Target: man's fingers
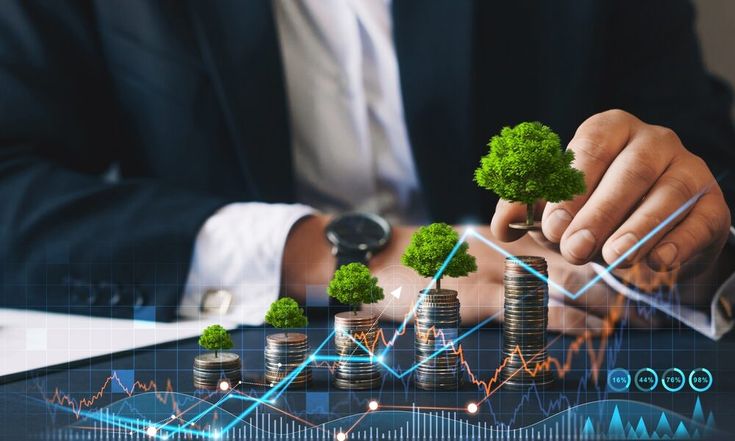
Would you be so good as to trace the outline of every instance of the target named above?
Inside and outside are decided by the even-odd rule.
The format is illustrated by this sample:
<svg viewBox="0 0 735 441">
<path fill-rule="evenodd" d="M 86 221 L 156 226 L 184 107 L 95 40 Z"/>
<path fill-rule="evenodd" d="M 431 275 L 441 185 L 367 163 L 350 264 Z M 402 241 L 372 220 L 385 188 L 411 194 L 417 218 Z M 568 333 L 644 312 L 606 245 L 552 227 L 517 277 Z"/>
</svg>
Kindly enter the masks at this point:
<svg viewBox="0 0 735 441">
<path fill-rule="evenodd" d="M 491 231 L 493 235 L 503 242 L 509 242 L 517 240 L 524 235 L 524 231 L 513 229 L 509 227 L 509 223 L 525 222 L 527 210 L 525 204 L 516 203 L 512 203 L 501 199 L 499 200 L 491 222 Z M 540 214 L 545 206 L 545 202 L 539 200 L 535 205 L 535 213 Z"/>
<path fill-rule="evenodd" d="M 496 205 L 496 209 L 491 221 L 491 231 L 494 236 L 504 242 L 509 242 L 517 240 L 523 235 L 522 231 L 516 230 L 509 228 L 508 224 L 512 222 L 519 222 L 525 219 L 526 210 L 524 205 L 519 203 L 513 203 L 500 199 Z"/>
<path fill-rule="evenodd" d="M 587 331 L 594 335 L 599 335 L 602 331 L 604 323 L 600 318 L 569 305 L 565 305 L 552 301 L 549 306 L 548 319 L 548 329 L 570 335 L 582 335 Z"/>
<path fill-rule="evenodd" d="M 695 205 L 687 217 L 670 232 L 664 236 L 649 255 L 649 264 L 654 270 L 666 271 L 677 268 L 694 257 L 710 248 L 720 249 L 727 237 L 727 233 L 730 222 L 730 214 L 725 207 L 721 190 L 715 186 L 712 191 L 703 195 Z"/>
<path fill-rule="evenodd" d="M 575 153 L 574 167 L 584 172 L 587 191 L 572 200 L 554 204 L 548 204 L 543 214 L 543 231 L 545 236 L 554 243 L 560 243 L 563 234 L 576 214 L 582 207 L 598 185 L 609 166 L 623 149 L 631 136 L 633 130 L 640 122 L 637 118 L 625 112 L 617 110 L 612 110 L 594 115 L 581 124 L 567 148 Z"/>
<path fill-rule="evenodd" d="M 673 229 L 676 225 L 691 209 L 684 210 L 677 219 L 671 220 L 666 226 L 660 227 L 664 220 L 683 207 L 705 189 L 707 177 L 701 173 L 697 173 L 698 168 L 691 166 L 682 166 L 675 169 L 671 167 L 656 183 L 641 203 L 629 217 L 605 243 L 602 252 L 605 261 L 610 264 L 626 254 L 625 260 L 621 262 L 621 267 L 628 267 L 648 254 L 649 252 L 667 232 Z M 650 238 L 644 243 L 639 243 L 644 237 L 657 228 L 662 228 L 654 237 Z M 714 178 L 710 176 L 710 180 L 714 183 Z"/>
<path fill-rule="evenodd" d="M 663 174 L 676 154 L 675 145 L 666 138 L 671 131 L 662 129 L 661 131 L 648 131 L 634 136 L 625 148 L 612 163 L 599 184 L 585 204 L 577 213 L 562 236 L 560 247 L 563 256 L 569 261 L 576 264 L 588 263 L 598 252 L 611 235 Z M 625 240 L 630 242 L 630 236 L 625 236 Z"/>
</svg>

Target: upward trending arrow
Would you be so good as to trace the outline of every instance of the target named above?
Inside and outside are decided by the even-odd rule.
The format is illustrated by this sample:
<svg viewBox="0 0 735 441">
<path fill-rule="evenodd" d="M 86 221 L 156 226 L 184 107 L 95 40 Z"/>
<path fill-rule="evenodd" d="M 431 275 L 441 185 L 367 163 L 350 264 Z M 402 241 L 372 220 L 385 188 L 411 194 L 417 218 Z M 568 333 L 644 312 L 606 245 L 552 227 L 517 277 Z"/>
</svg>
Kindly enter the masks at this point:
<svg viewBox="0 0 735 441">
<path fill-rule="evenodd" d="M 399 287 L 392 291 L 391 292 L 390 294 L 397 299 L 400 299 L 402 288 L 402 286 L 399 286 Z"/>
</svg>

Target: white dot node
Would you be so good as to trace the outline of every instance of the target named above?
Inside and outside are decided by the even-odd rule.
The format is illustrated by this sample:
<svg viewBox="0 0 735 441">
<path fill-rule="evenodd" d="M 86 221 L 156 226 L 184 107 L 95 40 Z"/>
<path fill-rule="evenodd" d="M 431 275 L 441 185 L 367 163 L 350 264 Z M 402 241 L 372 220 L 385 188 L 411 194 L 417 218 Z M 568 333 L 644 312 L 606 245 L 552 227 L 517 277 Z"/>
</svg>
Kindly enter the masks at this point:
<svg viewBox="0 0 735 441">
<path fill-rule="evenodd" d="M 155 437 L 157 433 L 157 429 L 155 427 L 151 426 L 149 426 L 146 430 L 146 434 L 151 437 Z"/>
<path fill-rule="evenodd" d="M 222 391 L 227 391 L 230 387 L 230 385 L 228 381 L 224 380 L 219 383 L 219 389 Z"/>
<path fill-rule="evenodd" d="M 336 435 L 336 440 L 339 441 L 345 441 L 347 437 L 346 433 L 340 432 Z"/>
<path fill-rule="evenodd" d="M 369 402 L 368 407 L 371 411 L 373 411 L 377 410 L 379 406 L 377 401 L 373 400 Z"/>
<path fill-rule="evenodd" d="M 475 403 L 469 403 L 467 406 L 467 412 L 471 414 L 476 414 L 478 410 L 478 405 Z"/>
</svg>

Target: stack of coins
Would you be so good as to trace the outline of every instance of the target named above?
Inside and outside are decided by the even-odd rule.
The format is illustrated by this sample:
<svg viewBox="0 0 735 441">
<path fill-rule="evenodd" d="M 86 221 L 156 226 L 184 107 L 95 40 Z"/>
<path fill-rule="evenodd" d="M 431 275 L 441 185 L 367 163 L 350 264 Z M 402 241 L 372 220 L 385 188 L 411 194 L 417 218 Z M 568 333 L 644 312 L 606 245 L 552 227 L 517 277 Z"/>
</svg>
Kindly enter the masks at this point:
<svg viewBox="0 0 735 441">
<path fill-rule="evenodd" d="M 226 352 L 220 352 L 215 357 L 215 353 L 208 353 L 196 356 L 194 360 L 193 373 L 193 383 L 195 388 L 212 390 L 217 389 L 222 381 L 227 381 L 230 387 L 236 386 L 241 380 L 241 362 L 240 358 L 237 354 Z"/>
<path fill-rule="evenodd" d="M 300 333 L 276 333 L 266 337 L 267 344 L 265 350 L 265 379 L 268 384 L 274 385 L 280 382 L 294 370 L 303 364 L 309 351 L 308 337 Z M 310 383 L 312 378 L 311 369 L 307 365 L 289 381 L 289 385 L 295 387 L 301 387 Z"/>
<path fill-rule="evenodd" d="M 380 367 L 377 363 L 371 361 L 372 355 L 364 349 L 371 349 L 377 337 L 376 317 L 370 313 L 345 311 L 335 315 L 335 349 L 340 358 L 337 362 L 334 374 L 334 383 L 337 388 L 344 389 L 363 390 L 379 387 L 382 382 L 382 375 Z M 363 347 L 358 346 L 355 341 L 359 342 Z"/>
<path fill-rule="evenodd" d="M 458 330 L 460 323 L 460 304 L 455 290 L 428 290 L 423 293 L 423 299 L 418 305 L 415 316 L 415 330 L 416 364 L 415 383 L 418 388 L 426 390 L 453 390 L 459 387 L 462 375 L 459 357 L 448 343 L 457 337 Z M 434 355 L 438 350 L 442 350 L 438 355 Z"/>
<path fill-rule="evenodd" d="M 522 262 L 542 275 L 547 276 L 547 265 L 544 258 L 532 256 L 521 256 L 514 258 L 506 258 L 504 276 L 504 293 L 503 356 L 507 360 L 502 372 L 505 387 L 523 388 L 533 383 L 538 387 L 544 387 L 553 382 L 550 370 L 537 365 L 546 362 L 548 356 L 546 348 L 546 334 L 548 318 L 548 284 L 526 269 L 518 262 Z M 527 369 L 523 369 L 525 360 Z"/>
</svg>

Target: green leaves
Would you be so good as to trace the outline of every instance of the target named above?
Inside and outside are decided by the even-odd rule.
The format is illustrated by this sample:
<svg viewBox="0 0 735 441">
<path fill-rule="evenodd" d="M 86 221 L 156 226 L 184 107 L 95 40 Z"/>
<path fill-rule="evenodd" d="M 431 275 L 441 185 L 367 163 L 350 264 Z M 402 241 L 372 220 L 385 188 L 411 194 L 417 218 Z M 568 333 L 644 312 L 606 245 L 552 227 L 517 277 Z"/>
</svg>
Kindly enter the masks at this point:
<svg viewBox="0 0 735 441">
<path fill-rule="evenodd" d="M 198 341 L 198 344 L 205 349 L 217 352 L 217 351 L 225 349 L 231 349 L 233 346 L 233 342 L 227 330 L 217 324 L 206 327 Z"/>
<path fill-rule="evenodd" d="M 364 265 L 360 263 L 351 263 L 342 266 L 336 271 L 334 276 L 327 288 L 328 295 L 336 299 L 341 303 L 351 305 L 354 311 L 360 304 L 375 303 L 384 298 L 383 289 L 377 285 L 377 278 L 373 277 L 368 268 Z"/>
<path fill-rule="evenodd" d="M 436 274 L 460 238 L 457 233 L 451 226 L 444 223 L 436 223 L 420 228 L 414 233 L 409 244 L 401 258 L 401 263 L 414 269 L 423 277 L 432 277 Z M 469 245 L 465 242 L 460 245 L 458 250 L 447 266 L 442 275 L 452 277 L 464 276 L 477 270 L 475 257 L 468 253 Z"/>
<path fill-rule="evenodd" d="M 574 156 L 573 151 L 562 151 L 559 136 L 548 127 L 538 122 L 523 122 L 512 128 L 508 127 L 503 128 L 500 134 L 492 137 L 489 144 L 490 152 L 481 158 L 480 165 L 475 171 L 474 180 L 478 185 L 494 192 L 504 199 L 513 202 L 532 204 L 539 198 L 551 202 L 557 202 L 569 199 L 585 191 L 584 174 L 571 166 Z"/>
<path fill-rule="evenodd" d="M 265 316 L 265 322 L 276 328 L 302 328 L 308 326 L 308 320 L 304 313 L 304 311 L 294 299 L 289 297 L 282 297 L 272 303 Z"/>
</svg>

